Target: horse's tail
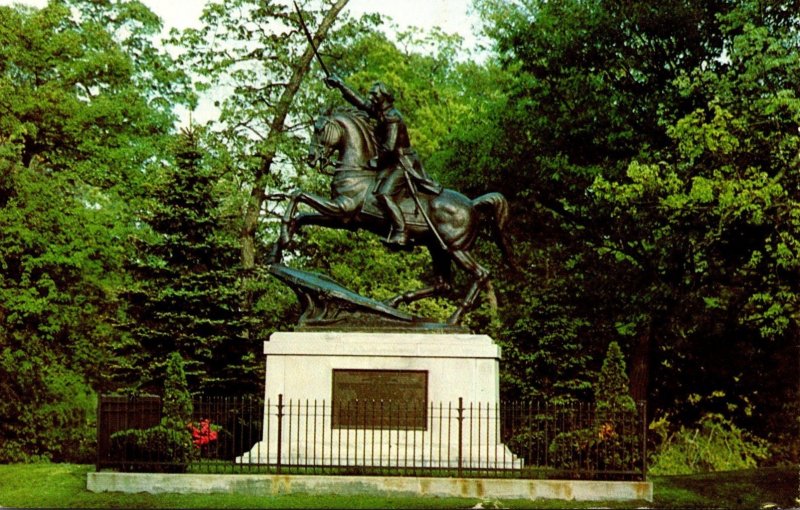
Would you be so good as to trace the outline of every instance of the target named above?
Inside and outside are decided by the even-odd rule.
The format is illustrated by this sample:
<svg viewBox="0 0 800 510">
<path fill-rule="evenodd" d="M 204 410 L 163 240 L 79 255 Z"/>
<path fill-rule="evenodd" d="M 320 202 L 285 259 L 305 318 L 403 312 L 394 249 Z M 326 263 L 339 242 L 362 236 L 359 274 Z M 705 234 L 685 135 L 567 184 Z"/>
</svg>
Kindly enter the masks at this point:
<svg viewBox="0 0 800 510">
<path fill-rule="evenodd" d="M 480 196 L 472 200 L 472 204 L 480 211 L 488 210 L 493 215 L 494 221 L 492 225 L 494 239 L 501 251 L 507 264 L 512 268 L 516 267 L 510 240 L 507 233 L 507 225 L 510 219 L 510 211 L 508 203 L 506 199 L 501 193 L 496 192 L 492 192 Z"/>
</svg>

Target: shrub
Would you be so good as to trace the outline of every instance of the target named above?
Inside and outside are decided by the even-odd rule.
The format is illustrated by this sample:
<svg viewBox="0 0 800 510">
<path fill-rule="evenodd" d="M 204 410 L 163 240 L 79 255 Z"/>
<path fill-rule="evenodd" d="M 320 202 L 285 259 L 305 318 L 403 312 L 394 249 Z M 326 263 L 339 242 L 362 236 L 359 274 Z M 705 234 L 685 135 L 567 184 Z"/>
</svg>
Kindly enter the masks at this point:
<svg viewBox="0 0 800 510">
<path fill-rule="evenodd" d="M 580 470 L 590 476 L 595 470 L 592 460 L 591 452 L 594 448 L 595 442 L 590 429 L 580 429 L 572 431 L 559 433 L 552 441 L 549 447 L 550 459 L 551 464 L 554 468 L 572 471 L 573 475 L 577 475 Z"/>
<path fill-rule="evenodd" d="M 96 395 L 81 375 L 64 367 L 44 359 L 21 360 L 14 357 L 16 353 L 4 352 L 0 354 L 0 373 L 13 364 L 15 372 L 14 379 L 0 380 L 0 462 L 33 462 L 64 461 L 80 463 L 91 462 L 95 456 Z"/>
<path fill-rule="evenodd" d="M 162 425 L 177 430 L 185 430 L 187 424 L 191 421 L 193 409 L 191 396 L 188 390 L 188 384 L 186 378 L 183 359 L 178 352 L 172 352 L 167 361 L 163 403 L 163 416 Z"/>
<path fill-rule="evenodd" d="M 173 352 L 168 359 L 163 400 L 163 416 L 159 425 L 146 429 L 128 429 L 111 435 L 111 454 L 113 458 L 124 461 L 122 469 L 136 471 L 185 472 L 189 463 L 197 453 L 189 427 L 193 409 L 183 364 L 183 360 L 179 353 Z"/>
<path fill-rule="evenodd" d="M 545 421 L 539 421 L 539 422 L 517 428 L 510 437 L 506 440 L 506 444 L 511 451 L 520 456 L 525 458 L 528 463 L 537 461 L 543 462 L 543 455 L 538 454 L 548 447 L 549 440 L 545 430 L 543 430 Z"/>
<path fill-rule="evenodd" d="M 655 475 L 678 475 L 717 471 L 745 469 L 756 467 L 759 461 L 768 458 L 768 446 L 767 442 L 744 431 L 720 414 L 707 414 L 698 421 L 696 428 L 686 428 L 682 426 L 677 432 L 669 433 L 670 425 L 667 416 L 653 422 L 649 428 L 661 437 L 661 442 L 651 459 L 649 471 Z"/>
<path fill-rule="evenodd" d="M 634 417 L 622 418 L 620 414 L 613 415 L 598 413 L 590 426 L 558 434 L 552 441 L 549 448 L 551 464 L 555 468 L 572 471 L 574 475 L 581 473 L 590 478 L 599 472 L 607 476 L 611 472 L 619 472 L 620 476 L 625 476 L 621 472 L 635 473 L 641 469 L 640 439 L 636 430 L 628 425 L 634 423 Z"/>
<path fill-rule="evenodd" d="M 551 443 L 549 449 L 554 467 L 576 471 L 582 471 L 592 477 L 593 471 L 638 471 L 641 458 L 639 450 L 639 439 L 637 427 L 637 411 L 635 403 L 629 393 L 629 384 L 624 359 L 619 345 L 612 341 L 608 348 L 595 388 L 595 413 L 588 424 L 574 430 L 558 434 Z"/>
<path fill-rule="evenodd" d="M 118 432 L 111 436 L 111 453 L 114 458 L 126 460 L 122 465 L 122 470 L 139 471 L 168 472 L 185 472 L 194 454 L 194 447 L 190 435 L 185 432 L 168 428 L 163 425 L 159 425 L 146 429 L 130 429 Z"/>
</svg>

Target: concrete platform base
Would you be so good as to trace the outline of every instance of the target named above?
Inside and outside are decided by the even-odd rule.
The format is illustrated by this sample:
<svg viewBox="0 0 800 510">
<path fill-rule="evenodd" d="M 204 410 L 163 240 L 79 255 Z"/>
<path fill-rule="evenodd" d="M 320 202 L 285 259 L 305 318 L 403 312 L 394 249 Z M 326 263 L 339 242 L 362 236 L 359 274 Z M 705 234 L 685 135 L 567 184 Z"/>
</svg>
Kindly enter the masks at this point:
<svg viewBox="0 0 800 510">
<path fill-rule="evenodd" d="M 236 493 L 267 496 L 271 495 L 299 493 L 311 494 L 332 493 L 342 495 L 427 496 L 493 499 L 563 500 L 570 501 L 653 501 L 653 487 L 651 482 L 632 482 L 545 480 L 405 477 L 292 475 L 250 475 L 118 473 L 114 472 L 94 472 L 87 475 L 87 489 L 93 492 L 158 493 Z"/>
<path fill-rule="evenodd" d="M 432 334 L 413 332 L 324 331 L 273 332 L 263 348 L 266 356 L 265 404 L 262 440 L 235 460 L 237 464 L 276 464 L 279 450 L 283 466 L 306 465 L 322 466 L 330 464 L 449 468 L 458 466 L 459 444 L 463 444 L 463 466 L 468 468 L 519 469 L 524 465 L 500 440 L 499 375 L 500 348 L 489 336 L 462 333 Z M 333 405 L 365 410 L 348 425 L 334 425 Z M 414 408 L 427 410 L 412 427 L 398 425 Z M 285 405 L 282 438 L 278 438 L 277 404 L 282 394 Z M 457 407 L 462 400 L 466 410 L 462 425 L 464 442 L 460 439 Z M 382 401 L 397 401 L 397 411 L 384 411 Z M 341 411 L 336 416 L 346 419 L 350 413 Z M 348 377 L 335 383 L 337 373 Z M 359 453 L 368 452 L 368 461 Z"/>
</svg>

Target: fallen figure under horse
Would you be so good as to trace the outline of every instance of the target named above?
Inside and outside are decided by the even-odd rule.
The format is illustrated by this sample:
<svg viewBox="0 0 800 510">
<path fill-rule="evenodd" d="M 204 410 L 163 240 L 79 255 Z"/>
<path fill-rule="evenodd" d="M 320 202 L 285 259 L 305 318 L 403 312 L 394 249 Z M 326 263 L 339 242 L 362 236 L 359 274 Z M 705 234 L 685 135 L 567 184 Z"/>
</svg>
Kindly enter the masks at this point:
<svg viewBox="0 0 800 510">
<path fill-rule="evenodd" d="M 347 109 L 322 114 L 316 119 L 309 147 L 308 162 L 312 167 L 333 165 L 330 199 L 300 190 L 291 192 L 282 221 L 280 235 L 273 247 L 270 262 L 280 264 L 283 254 L 300 228 L 309 225 L 351 230 L 365 229 L 386 238 L 390 233 L 391 225 L 377 201 L 374 192 L 384 173 L 369 167 L 369 162 L 377 157 L 378 145 L 367 117 L 358 111 Z M 405 218 L 409 246 L 426 246 L 431 255 L 434 273 L 433 284 L 418 290 L 402 293 L 384 302 L 392 307 L 430 297 L 447 295 L 452 289 L 452 261 L 472 276 L 471 286 L 447 322 L 452 325 L 459 324 L 464 314 L 474 306 L 480 290 L 485 288 L 489 281 L 489 272 L 475 260 L 471 251 L 479 232 L 480 212 L 489 212 L 493 218 L 493 236 L 507 262 L 511 265 L 511 250 L 505 229 L 509 219 L 509 205 L 502 194 L 493 192 L 471 199 L 454 190 L 444 189 L 438 194 L 429 194 L 420 189 L 416 198 L 407 192 L 397 201 Z M 299 212 L 300 203 L 310 207 L 315 212 Z M 335 152 L 339 158 L 331 160 Z"/>
</svg>

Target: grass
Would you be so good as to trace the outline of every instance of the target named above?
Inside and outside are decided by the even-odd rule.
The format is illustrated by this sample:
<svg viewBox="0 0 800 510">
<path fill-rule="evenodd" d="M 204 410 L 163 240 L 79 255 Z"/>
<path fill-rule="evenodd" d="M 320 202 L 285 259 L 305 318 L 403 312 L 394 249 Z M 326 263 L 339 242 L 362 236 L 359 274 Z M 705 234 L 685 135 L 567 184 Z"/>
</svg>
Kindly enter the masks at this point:
<svg viewBox="0 0 800 510">
<path fill-rule="evenodd" d="M 97 508 L 472 508 L 480 503 L 483 508 L 683 508 L 740 508 L 756 509 L 768 501 L 784 508 L 800 506 L 794 499 L 798 496 L 798 468 L 754 470 L 671 477 L 653 477 L 655 497 L 653 503 L 640 502 L 628 503 L 599 502 L 583 503 L 559 501 L 499 501 L 464 498 L 349 496 L 322 494 L 309 495 L 303 494 L 281 495 L 267 497 L 236 494 L 167 494 L 155 495 L 149 494 L 93 493 L 86 490 L 86 476 L 94 466 L 61 464 L 41 464 L 27 465 L 0 465 L 0 507 Z"/>
<path fill-rule="evenodd" d="M 0 465 L 0 506 L 49 508 L 275 508 L 464 508 L 475 505 L 478 501 L 455 498 L 397 498 L 365 496 L 357 498 L 333 495 L 279 495 L 270 497 L 233 494 L 151 494 L 93 493 L 85 490 L 87 473 L 93 470 L 94 466 L 59 464 L 39 464 L 35 465 Z"/>
<path fill-rule="evenodd" d="M 769 502 L 781 508 L 796 508 L 800 505 L 800 486 L 800 469 L 796 468 L 773 468 L 666 477 L 651 477 L 654 484 L 654 506 L 661 508 L 713 508 L 758 509 Z"/>
</svg>

